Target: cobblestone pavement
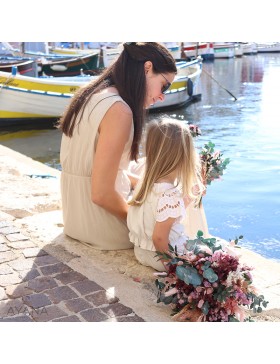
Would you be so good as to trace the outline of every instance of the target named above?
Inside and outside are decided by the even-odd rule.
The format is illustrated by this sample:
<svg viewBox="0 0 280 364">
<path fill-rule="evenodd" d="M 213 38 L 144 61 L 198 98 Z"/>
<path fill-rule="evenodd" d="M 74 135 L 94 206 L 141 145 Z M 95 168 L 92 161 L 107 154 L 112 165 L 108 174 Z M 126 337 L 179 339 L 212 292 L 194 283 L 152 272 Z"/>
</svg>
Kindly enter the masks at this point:
<svg viewBox="0 0 280 364">
<path fill-rule="evenodd" d="M 2 219 L 0 223 L 0 322 L 8 321 L 21 322 L 35 321 L 40 322 L 50 321 L 55 322 L 75 322 L 110 322 L 114 321 L 123 322 L 137 322 L 145 321 L 130 308 L 122 304 L 118 298 L 93 281 L 71 268 L 66 264 L 41 249 L 8 220 Z"/>
</svg>

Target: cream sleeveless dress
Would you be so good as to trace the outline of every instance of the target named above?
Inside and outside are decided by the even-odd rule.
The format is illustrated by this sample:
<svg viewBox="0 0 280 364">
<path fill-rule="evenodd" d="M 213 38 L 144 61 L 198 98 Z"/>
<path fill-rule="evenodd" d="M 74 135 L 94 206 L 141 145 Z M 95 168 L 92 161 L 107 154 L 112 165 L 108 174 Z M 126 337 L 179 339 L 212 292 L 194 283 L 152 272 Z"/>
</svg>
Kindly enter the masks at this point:
<svg viewBox="0 0 280 364">
<path fill-rule="evenodd" d="M 132 248 L 133 246 L 129 240 L 128 231 L 126 222 L 116 217 L 92 202 L 91 197 L 91 178 L 93 161 L 99 134 L 98 130 L 100 123 L 108 109 L 116 102 L 124 102 L 122 98 L 118 95 L 113 93 L 99 94 L 93 95 L 85 108 L 81 122 L 74 130 L 73 136 L 70 138 L 63 134 L 61 143 L 60 160 L 62 168 L 61 179 L 61 186 L 62 204 L 64 227 L 64 233 L 69 236 L 100 250 L 115 250 Z M 115 185 L 116 190 L 127 200 L 131 189 L 130 181 L 125 173 L 128 168 L 130 160 L 129 156 L 134 132 L 132 121 L 131 131 L 129 139 L 125 146 L 121 159 Z"/>
</svg>

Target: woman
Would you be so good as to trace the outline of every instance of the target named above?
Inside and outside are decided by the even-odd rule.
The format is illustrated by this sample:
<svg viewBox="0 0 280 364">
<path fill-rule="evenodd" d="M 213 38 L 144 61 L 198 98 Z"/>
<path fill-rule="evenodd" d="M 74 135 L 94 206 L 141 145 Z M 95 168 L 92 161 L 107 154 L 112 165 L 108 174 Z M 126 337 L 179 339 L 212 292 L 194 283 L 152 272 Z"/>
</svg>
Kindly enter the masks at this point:
<svg viewBox="0 0 280 364">
<path fill-rule="evenodd" d="M 69 106 L 60 121 L 60 127 L 63 132 L 60 157 L 62 169 L 61 180 L 62 205 L 65 234 L 101 250 L 112 250 L 132 248 L 129 238 L 126 222 L 128 207 L 127 202 L 131 189 L 137 181 L 137 177 L 128 171 L 130 161 L 137 161 L 145 119 L 145 109 L 157 101 L 164 99 L 164 93 L 170 86 L 173 81 L 177 71 L 175 61 L 169 51 L 159 43 L 153 42 L 146 43 L 125 43 L 123 51 L 118 58 L 97 80 L 90 83 L 75 94 Z"/>
</svg>

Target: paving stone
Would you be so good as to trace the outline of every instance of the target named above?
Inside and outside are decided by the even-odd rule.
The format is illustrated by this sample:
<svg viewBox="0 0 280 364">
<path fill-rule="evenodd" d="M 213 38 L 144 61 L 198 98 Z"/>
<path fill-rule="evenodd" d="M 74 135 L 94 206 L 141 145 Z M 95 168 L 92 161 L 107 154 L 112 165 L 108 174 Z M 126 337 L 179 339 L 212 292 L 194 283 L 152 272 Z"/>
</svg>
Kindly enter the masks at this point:
<svg viewBox="0 0 280 364">
<path fill-rule="evenodd" d="M 4 288 L 0 287 L 0 301 L 8 298 L 7 297 L 7 296 L 5 292 Z"/>
<path fill-rule="evenodd" d="M 40 292 L 51 289 L 58 286 L 56 282 L 53 278 L 49 277 L 41 277 L 30 280 L 29 280 L 27 284 L 29 288 L 35 291 L 36 292 Z"/>
<path fill-rule="evenodd" d="M 6 235 L 6 237 L 10 242 L 14 242 L 19 241 L 29 240 L 30 239 L 26 236 L 20 233 L 12 233 L 8 235 Z"/>
<path fill-rule="evenodd" d="M 56 264 L 45 266 L 40 268 L 43 275 L 53 275 L 58 273 L 62 273 L 71 272 L 72 270 L 70 267 L 65 264 L 61 262 Z"/>
<path fill-rule="evenodd" d="M 18 259 L 11 262 L 9 262 L 9 266 L 10 266 L 17 271 L 22 271 L 27 270 L 33 268 L 34 268 L 34 260 L 33 258 L 25 259 L 21 258 L 23 259 Z"/>
<path fill-rule="evenodd" d="M 7 299 L 9 300 L 0 301 L 0 318 L 15 316 L 19 315 L 23 309 L 24 304 L 23 303 L 21 299 Z"/>
<path fill-rule="evenodd" d="M 69 316 L 63 317 L 59 319 L 51 320 L 54 322 L 81 322 L 81 321 L 77 316 L 73 315 L 71 316 Z"/>
<path fill-rule="evenodd" d="M 99 322 L 104 321 L 109 318 L 108 317 L 108 316 L 103 313 L 100 309 L 96 308 L 92 309 L 89 309 L 82 312 L 80 314 L 86 321 L 91 322 Z"/>
<path fill-rule="evenodd" d="M 44 255 L 46 256 L 36 257 L 34 261 L 39 267 L 59 263 L 59 260 L 50 255 Z"/>
<path fill-rule="evenodd" d="M 7 251 L 5 252 L 0 252 L 0 263 L 9 262 L 18 258 L 18 255 L 11 251 Z"/>
<path fill-rule="evenodd" d="M 46 291 L 45 292 L 52 301 L 54 303 L 58 303 L 62 301 L 71 299 L 79 297 L 78 296 L 70 287 L 64 286 L 62 287 L 57 287 L 50 290 Z"/>
<path fill-rule="evenodd" d="M 65 302 L 66 307 L 71 311 L 75 312 L 75 313 L 83 311 L 87 309 L 92 308 L 92 305 L 87 301 L 82 298 L 79 298 L 75 299 L 69 300 Z"/>
<path fill-rule="evenodd" d="M 132 313 L 133 312 L 132 309 L 120 303 L 116 303 L 114 304 L 110 304 L 109 306 L 102 308 L 102 311 L 106 313 L 109 317 L 112 317 L 125 316 Z"/>
<path fill-rule="evenodd" d="M 32 270 L 28 270 L 20 271 L 18 272 L 19 276 L 22 280 L 23 282 L 27 281 L 32 280 L 37 277 L 41 275 L 40 274 L 37 269 L 30 269 Z"/>
<path fill-rule="evenodd" d="M 142 318 L 136 315 L 134 316 L 118 317 L 117 317 L 113 319 L 112 318 L 107 321 L 113 320 L 111 321 L 124 322 L 144 322 L 146 321 Z"/>
<path fill-rule="evenodd" d="M 7 242 L 7 244 L 10 248 L 15 249 L 24 249 L 28 248 L 37 247 L 37 245 L 31 241 L 29 240 L 25 240 L 23 241 L 11 242 Z"/>
<path fill-rule="evenodd" d="M 23 255 L 27 258 L 39 256 L 44 256 L 48 254 L 42 249 L 35 247 L 36 248 L 31 248 L 25 249 L 22 251 Z"/>
<path fill-rule="evenodd" d="M 17 273 L 11 273 L 13 274 L 1 275 L 0 276 L 0 285 L 1 287 L 5 287 L 11 285 L 21 283 L 22 281 L 21 279 Z"/>
<path fill-rule="evenodd" d="M 12 225 L 8 225 L 10 226 L 2 227 L 0 229 L 0 234 L 6 235 L 11 234 L 19 233 L 20 232 L 19 228 L 16 227 Z"/>
<path fill-rule="evenodd" d="M 9 317 L 1 319 L 0 318 L 0 322 L 31 322 L 33 321 L 31 317 L 26 315 L 20 315 L 22 316 Z"/>
<path fill-rule="evenodd" d="M 85 297 L 88 301 L 92 303 L 96 306 L 101 306 L 107 304 L 115 303 L 119 301 L 119 298 L 109 295 L 105 290 L 103 291 L 99 291 L 95 293 L 85 296 Z"/>
<path fill-rule="evenodd" d="M 68 316 L 62 309 L 57 306 L 51 305 L 52 306 L 47 306 L 42 308 L 42 309 L 32 311 L 31 315 L 34 320 L 35 321 L 39 322 L 43 322 L 52 321 L 52 320 L 67 316 Z"/>
<path fill-rule="evenodd" d="M 67 284 L 79 281 L 85 280 L 86 278 L 85 276 L 75 271 L 71 271 L 71 272 L 62 273 L 55 276 L 55 280 L 56 279 L 60 281 L 64 284 Z"/>
<path fill-rule="evenodd" d="M 42 293 L 40 293 L 36 294 L 28 295 L 22 298 L 23 302 L 27 305 L 33 308 L 38 308 L 46 306 L 51 305 L 51 301 L 49 299 L 46 295 Z"/>
<path fill-rule="evenodd" d="M 14 271 L 11 267 L 6 264 L 0 264 L 0 275 L 4 275 L 13 273 Z"/>
<path fill-rule="evenodd" d="M 0 229 L 4 228 L 5 227 L 9 227 L 14 225 L 9 221 L 7 220 L 3 220 L 1 221 L 0 222 Z"/>
<path fill-rule="evenodd" d="M 87 279 L 79 282 L 73 283 L 70 285 L 75 288 L 77 291 L 83 295 L 102 290 L 105 290 L 102 287 L 93 281 Z"/>
<path fill-rule="evenodd" d="M 6 244 L 0 243 L 0 252 L 5 252 L 10 250 L 10 249 Z"/>
<path fill-rule="evenodd" d="M 31 289 L 27 287 L 27 283 L 19 283 L 21 284 L 7 286 L 5 287 L 5 291 L 8 297 L 11 298 L 18 298 L 33 293 Z"/>
</svg>

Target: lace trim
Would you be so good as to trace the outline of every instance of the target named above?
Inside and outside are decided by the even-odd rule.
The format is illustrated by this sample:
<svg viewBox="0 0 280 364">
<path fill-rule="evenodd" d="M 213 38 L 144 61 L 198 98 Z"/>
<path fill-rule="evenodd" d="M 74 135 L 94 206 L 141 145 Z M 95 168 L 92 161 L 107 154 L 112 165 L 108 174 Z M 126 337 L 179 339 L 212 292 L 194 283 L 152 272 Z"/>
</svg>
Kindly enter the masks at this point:
<svg viewBox="0 0 280 364">
<path fill-rule="evenodd" d="M 156 221 L 161 222 L 166 220 L 171 217 L 176 219 L 179 221 L 184 215 L 185 217 L 185 208 L 183 200 L 179 195 L 178 197 L 178 191 L 176 190 L 170 191 L 170 190 L 163 193 L 162 193 L 158 201 L 158 204 L 156 214 Z"/>
</svg>

